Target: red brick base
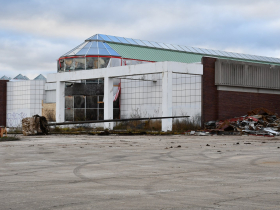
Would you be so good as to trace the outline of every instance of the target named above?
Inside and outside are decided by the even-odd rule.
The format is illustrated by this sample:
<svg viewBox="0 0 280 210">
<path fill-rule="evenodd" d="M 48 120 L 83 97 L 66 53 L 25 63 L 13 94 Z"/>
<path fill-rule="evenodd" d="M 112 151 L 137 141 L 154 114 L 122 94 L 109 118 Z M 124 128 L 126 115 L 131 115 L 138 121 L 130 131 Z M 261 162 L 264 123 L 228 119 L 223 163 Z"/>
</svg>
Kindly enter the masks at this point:
<svg viewBox="0 0 280 210">
<path fill-rule="evenodd" d="M 219 100 L 218 105 L 218 119 L 222 120 L 237 116 L 241 116 L 247 114 L 247 112 L 252 110 L 256 108 L 260 108 L 263 107 L 275 113 L 280 114 L 279 110 L 280 108 L 280 96 L 276 94 L 271 94 L 249 93 L 244 92 L 222 91 L 218 91 L 218 96 Z"/>
<path fill-rule="evenodd" d="M 8 80 L 0 80 L 0 126 L 6 126 L 6 112 L 7 96 L 7 84 Z"/>
<path fill-rule="evenodd" d="M 215 64 L 216 58 L 211 58 L 205 57 L 202 59 L 203 67 L 203 73 L 202 96 L 202 123 L 213 120 L 223 120 L 234 117 L 239 116 L 246 115 L 248 111 L 257 108 L 263 107 L 273 112 L 280 114 L 280 95 L 274 94 L 249 93 L 245 92 L 223 91 L 218 91 L 215 82 Z"/>
</svg>

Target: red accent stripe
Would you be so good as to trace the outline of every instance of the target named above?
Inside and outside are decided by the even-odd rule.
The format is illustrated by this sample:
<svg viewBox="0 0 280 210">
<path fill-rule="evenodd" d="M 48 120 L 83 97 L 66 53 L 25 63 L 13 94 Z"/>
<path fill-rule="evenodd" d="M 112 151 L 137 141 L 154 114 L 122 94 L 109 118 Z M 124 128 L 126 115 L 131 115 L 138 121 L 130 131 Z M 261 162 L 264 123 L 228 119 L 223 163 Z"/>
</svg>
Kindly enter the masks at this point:
<svg viewBox="0 0 280 210">
<path fill-rule="evenodd" d="M 134 59 L 128 58 L 124 58 L 122 59 L 130 60 L 143 61 L 148 62 L 152 62 L 153 63 L 157 61 L 152 61 L 144 60 Z"/>
<path fill-rule="evenodd" d="M 101 57 L 112 58 L 116 58 L 121 59 L 124 60 L 122 59 L 129 60 L 134 60 L 138 61 L 151 62 L 153 63 L 157 61 L 140 60 L 138 59 L 125 58 L 114 56 L 103 56 L 93 55 L 89 55 L 87 56 L 67 56 L 59 58 L 58 61 L 60 62 L 61 59 L 74 58 L 78 58 L 93 57 Z"/>
<path fill-rule="evenodd" d="M 93 57 L 102 57 L 115 58 L 119 58 L 119 59 L 122 57 L 112 56 L 102 56 L 94 55 L 90 55 L 88 56 L 67 56 L 59 58 L 59 60 L 69 58 L 78 58 Z"/>
</svg>

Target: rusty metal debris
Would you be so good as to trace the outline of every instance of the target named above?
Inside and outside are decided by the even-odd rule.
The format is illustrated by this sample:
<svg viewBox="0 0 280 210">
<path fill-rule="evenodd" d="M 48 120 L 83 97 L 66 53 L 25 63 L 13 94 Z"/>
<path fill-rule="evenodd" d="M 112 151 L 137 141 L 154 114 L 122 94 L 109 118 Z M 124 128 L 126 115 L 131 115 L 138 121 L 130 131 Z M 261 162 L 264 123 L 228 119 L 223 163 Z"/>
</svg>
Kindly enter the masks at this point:
<svg viewBox="0 0 280 210">
<path fill-rule="evenodd" d="M 274 113 L 269 110 L 265 108 L 258 108 L 248 112 L 246 116 L 236 117 L 229 119 L 221 121 L 210 121 L 206 123 L 205 124 L 205 128 L 210 130 L 212 132 L 228 131 L 235 132 L 239 132 L 242 134 L 265 135 L 271 135 L 269 136 L 276 135 L 280 135 L 280 118 L 279 118 L 277 113 Z"/>
</svg>

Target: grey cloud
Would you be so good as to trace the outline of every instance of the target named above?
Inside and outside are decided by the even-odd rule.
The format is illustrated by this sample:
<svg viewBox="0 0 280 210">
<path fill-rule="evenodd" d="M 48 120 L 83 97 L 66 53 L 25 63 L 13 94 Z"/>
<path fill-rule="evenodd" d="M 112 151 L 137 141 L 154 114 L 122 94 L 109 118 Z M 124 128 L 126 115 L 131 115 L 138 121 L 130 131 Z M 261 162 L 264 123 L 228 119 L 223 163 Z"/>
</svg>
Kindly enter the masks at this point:
<svg viewBox="0 0 280 210">
<path fill-rule="evenodd" d="M 87 0 L 75 1 L 71 0 L 55 1 L 46 0 L 42 1 L 29 0 L 23 1 L 0 1 L 0 71 L 11 70 L 37 71 L 54 72 L 56 68 L 56 59 L 79 44 L 85 39 L 96 33 L 101 33 L 183 45 L 203 47 L 212 49 L 229 50 L 240 52 L 271 56 L 280 57 L 278 36 L 280 32 L 279 2 L 274 0 L 236 0 L 232 1 L 216 0 L 204 0 L 196 1 L 186 0 L 162 1 L 156 0 L 152 1 L 144 0 L 140 1 L 130 0 L 114 1 L 116 0 L 98 1 Z"/>
</svg>

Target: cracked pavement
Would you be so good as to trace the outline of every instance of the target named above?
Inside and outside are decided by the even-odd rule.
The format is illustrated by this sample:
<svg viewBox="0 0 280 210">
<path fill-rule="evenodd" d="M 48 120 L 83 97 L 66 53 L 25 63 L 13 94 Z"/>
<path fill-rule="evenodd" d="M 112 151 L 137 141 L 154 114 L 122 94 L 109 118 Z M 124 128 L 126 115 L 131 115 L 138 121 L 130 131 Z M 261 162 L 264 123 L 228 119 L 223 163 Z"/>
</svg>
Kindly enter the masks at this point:
<svg viewBox="0 0 280 210">
<path fill-rule="evenodd" d="M 118 136 L 69 135 L 51 135 L 47 136 L 20 136 L 20 141 L 0 142 L 0 209 L 142 209 L 279 209 L 280 176 L 279 172 L 280 162 L 280 137 L 234 136 Z"/>
</svg>

